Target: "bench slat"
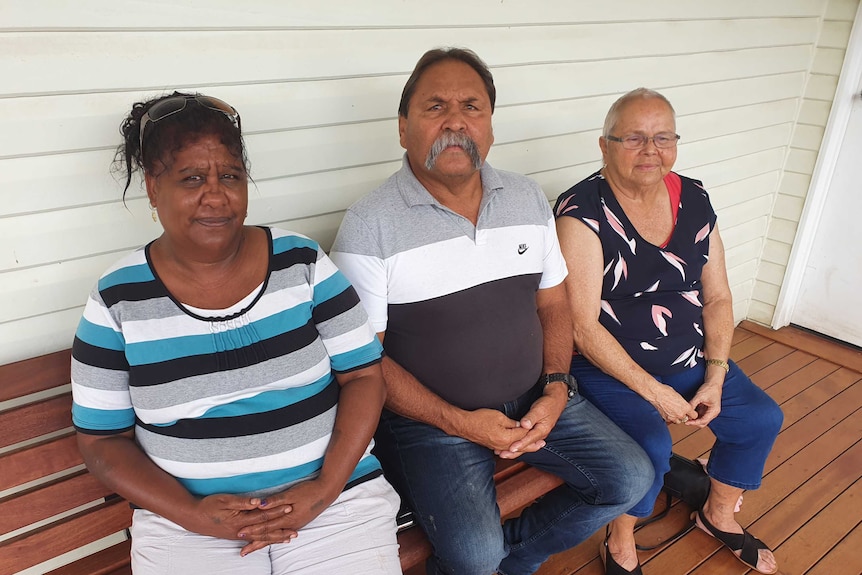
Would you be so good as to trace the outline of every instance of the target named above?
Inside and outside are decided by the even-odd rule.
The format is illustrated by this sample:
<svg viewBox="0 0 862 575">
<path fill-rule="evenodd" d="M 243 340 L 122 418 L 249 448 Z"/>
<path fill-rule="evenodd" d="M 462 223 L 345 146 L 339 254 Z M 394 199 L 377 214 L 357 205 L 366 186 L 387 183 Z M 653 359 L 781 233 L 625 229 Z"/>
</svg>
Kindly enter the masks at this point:
<svg viewBox="0 0 862 575">
<path fill-rule="evenodd" d="M 399 552 L 402 571 L 406 571 L 424 561 L 432 552 L 432 548 L 422 529 L 418 525 L 405 530 L 398 534 Z"/>
<path fill-rule="evenodd" d="M 0 402 L 60 386 L 70 382 L 71 349 L 61 351 L 34 358 L 0 366 Z"/>
<path fill-rule="evenodd" d="M 131 575 L 130 558 L 130 540 L 126 540 L 96 553 L 46 573 L 45 575 Z"/>
<path fill-rule="evenodd" d="M 75 434 L 70 431 L 70 434 L 0 456 L 0 490 L 5 490 L 38 479 L 42 478 L 54 473 L 66 470 L 83 463 L 83 459 L 78 450 Z"/>
<path fill-rule="evenodd" d="M 72 400 L 69 394 L 59 396 L 8 410 L 0 414 L 0 448 L 39 437 L 46 434 L 72 426 L 71 413 Z"/>
<path fill-rule="evenodd" d="M 77 507 L 112 495 L 112 491 L 90 474 L 82 471 L 78 475 L 5 498 L 0 501 L 0 534 L 5 534 L 73 509 Z"/>
<path fill-rule="evenodd" d="M 130 525 L 132 511 L 125 500 L 115 500 L 74 515 L 66 520 L 21 536 L 13 538 L 0 544 L 0 573 L 15 573 L 62 554 L 126 529 Z"/>
<path fill-rule="evenodd" d="M 547 472 L 534 468 L 528 467 L 523 471 L 504 480 L 497 485 L 497 497 L 502 517 L 505 517 L 531 503 L 540 496 L 550 491 L 563 483 L 560 478 Z"/>
</svg>

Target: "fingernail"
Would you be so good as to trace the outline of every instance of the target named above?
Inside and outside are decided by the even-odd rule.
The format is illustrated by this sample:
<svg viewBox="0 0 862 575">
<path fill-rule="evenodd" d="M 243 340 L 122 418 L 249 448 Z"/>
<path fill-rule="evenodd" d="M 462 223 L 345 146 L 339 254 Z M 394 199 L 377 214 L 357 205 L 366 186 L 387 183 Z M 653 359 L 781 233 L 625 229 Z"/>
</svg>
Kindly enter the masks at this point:
<svg viewBox="0 0 862 575">
<path fill-rule="evenodd" d="M 238 536 L 238 537 L 243 538 L 247 537 L 245 533 L 240 533 Z"/>
<path fill-rule="evenodd" d="M 266 499 L 262 499 L 260 502 L 260 506 L 265 506 L 269 503 L 268 502 Z"/>
</svg>

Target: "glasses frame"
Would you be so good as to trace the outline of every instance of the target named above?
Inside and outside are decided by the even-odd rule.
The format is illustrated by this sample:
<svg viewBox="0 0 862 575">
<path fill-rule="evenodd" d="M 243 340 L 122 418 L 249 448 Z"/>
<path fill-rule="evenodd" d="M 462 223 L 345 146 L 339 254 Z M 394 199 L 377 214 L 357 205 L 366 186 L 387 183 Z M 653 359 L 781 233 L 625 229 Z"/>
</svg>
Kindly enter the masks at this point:
<svg viewBox="0 0 862 575">
<path fill-rule="evenodd" d="M 139 134 L 139 149 L 143 159 L 143 145 L 146 126 L 183 111 L 190 100 L 194 100 L 202 107 L 219 112 L 228 117 L 241 134 L 241 121 L 239 113 L 229 104 L 217 98 L 203 95 L 177 95 L 165 98 L 152 105 L 141 118 Z M 158 112 L 165 104 L 181 102 L 180 106 L 160 114 Z"/>
<path fill-rule="evenodd" d="M 604 136 L 604 139 L 622 144 L 624 149 L 635 150 L 643 149 L 651 140 L 657 149 L 670 149 L 676 147 L 681 135 L 668 132 L 663 132 L 650 137 L 649 137 L 638 134 L 633 134 L 624 138 L 622 138 L 610 135 Z M 659 146 L 655 139 L 657 136 L 669 134 L 673 135 L 670 146 Z M 626 146 L 626 141 L 633 136 L 644 139 L 641 145 L 634 147 L 630 147 Z"/>
</svg>

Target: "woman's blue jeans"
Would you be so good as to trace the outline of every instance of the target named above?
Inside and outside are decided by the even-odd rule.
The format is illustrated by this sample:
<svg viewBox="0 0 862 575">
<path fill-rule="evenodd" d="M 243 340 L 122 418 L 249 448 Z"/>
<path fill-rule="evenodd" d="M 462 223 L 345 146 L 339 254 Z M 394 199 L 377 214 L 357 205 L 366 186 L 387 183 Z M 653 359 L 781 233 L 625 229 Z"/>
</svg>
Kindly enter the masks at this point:
<svg viewBox="0 0 862 575">
<path fill-rule="evenodd" d="M 459 437 L 450 436 L 437 428 L 384 411 L 376 436 L 375 454 L 380 458 L 388 478 L 410 506 L 433 546 L 435 552 L 426 565 L 428 573 L 458 575 L 525 575 L 534 573 L 550 555 L 573 547 L 640 500 L 652 482 L 654 472 L 648 458 L 637 444 L 579 394 L 569 403 L 546 441 L 546 446 L 534 453 L 524 453 L 518 460 L 560 476 L 566 482 L 527 508 L 519 516 L 501 523 L 494 483 L 495 456 L 491 450 Z M 500 409 L 512 419 L 521 419 L 541 392 L 538 386 L 524 395 Z"/>
<path fill-rule="evenodd" d="M 744 489 L 755 489 L 760 486 L 765 462 L 783 422 L 783 414 L 774 400 L 752 382 L 733 361 L 729 361 L 730 369 L 723 385 L 720 414 L 708 426 L 717 439 L 712 448 L 707 469 L 709 475 L 721 483 Z M 667 424 L 652 405 L 625 385 L 604 373 L 581 356 L 574 356 L 570 372 L 578 379 L 583 395 L 639 443 L 649 456 L 655 470 L 651 488 L 640 502 L 626 512 L 636 517 L 647 517 L 652 513 L 655 501 L 662 487 L 664 475 L 669 469 L 672 441 Z M 672 376 L 653 376 L 659 381 L 672 387 L 689 401 L 704 382 L 705 367 L 703 363 Z"/>
</svg>

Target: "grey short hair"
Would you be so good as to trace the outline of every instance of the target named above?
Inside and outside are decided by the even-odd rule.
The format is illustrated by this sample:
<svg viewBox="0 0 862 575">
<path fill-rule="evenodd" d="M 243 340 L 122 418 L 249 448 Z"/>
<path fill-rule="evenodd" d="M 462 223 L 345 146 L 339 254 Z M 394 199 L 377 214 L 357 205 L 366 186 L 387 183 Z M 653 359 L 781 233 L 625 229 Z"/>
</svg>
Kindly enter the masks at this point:
<svg viewBox="0 0 862 575">
<path fill-rule="evenodd" d="M 610 108 L 606 116 L 603 127 L 602 136 L 605 137 L 609 136 L 615 127 L 622 109 L 630 102 L 637 99 L 658 99 L 664 102 L 670 110 L 675 120 L 675 111 L 668 99 L 657 91 L 642 87 L 639 87 L 623 95 L 614 102 Z"/>
</svg>

